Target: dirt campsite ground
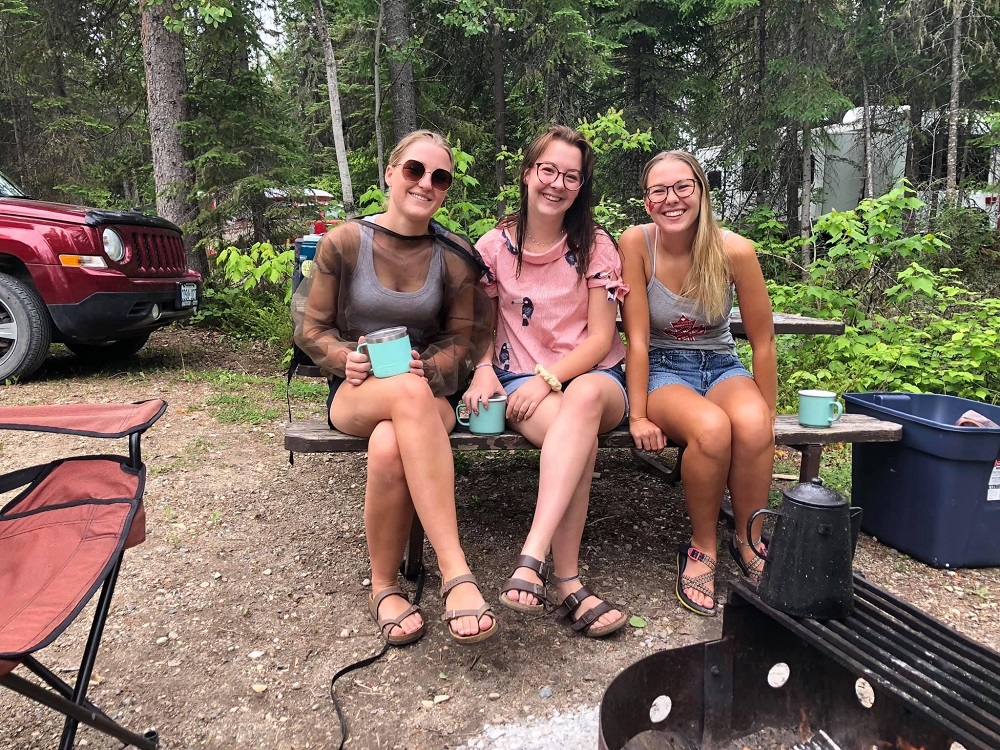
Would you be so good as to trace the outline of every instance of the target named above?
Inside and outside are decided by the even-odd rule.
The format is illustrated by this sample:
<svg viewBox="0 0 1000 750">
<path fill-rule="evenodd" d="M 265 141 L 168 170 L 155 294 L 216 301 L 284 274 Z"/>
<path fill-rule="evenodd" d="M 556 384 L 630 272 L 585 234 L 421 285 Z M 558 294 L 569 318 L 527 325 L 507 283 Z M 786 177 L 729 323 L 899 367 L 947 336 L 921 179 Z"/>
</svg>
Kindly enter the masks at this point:
<svg viewBox="0 0 1000 750">
<path fill-rule="evenodd" d="M 298 455 L 292 467 L 281 441 L 288 414 L 275 353 L 200 330 L 177 328 L 159 332 L 127 370 L 121 366 L 86 367 L 67 352 L 55 352 L 32 381 L 0 388 L 4 405 L 129 401 L 163 397 L 170 409 L 146 435 L 148 539 L 127 554 L 90 689 L 92 700 L 132 729 L 157 729 L 163 748 L 337 748 L 340 730 L 330 699 L 330 679 L 340 667 L 371 654 L 382 644 L 365 608 L 368 580 L 362 513 L 365 464 L 363 455 Z M 350 748 L 457 748 L 487 725 L 509 724 L 599 704 L 603 690 L 620 669 L 652 652 L 719 636 L 722 618 L 700 618 L 681 609 L 674 597 L 674 549 L 688 534 L 680 489 L 643 470 L 626 450 L 599 456 L 583 550 L 584 576 L 592 587 L 647 622 L 601 642 L 582 638 L 548 616 L 526 617 L 498 608 L 499 636 L 477 647 L 454 644 L 444 631 L 433 552 L 427 551 L 428 575 L 422 603 L 430 631 L 424 639 L 342 679 L 337 688 L 351 726 Z M 460 530 L 474 571 L 491 600 L 506 577 L 530 519 L 537 480 L 537 453 L 461 455 L 457 463 Z M 871 580 L 994 650 L 1000 648 L 1000 569 L 936 571 L 863 536 L 855 564 Z M 0 749 L 55 748 L 62 723 L 56 714 L 6 690 L 0 693 Z M 125 447 L 85 438 L 0 432 L 0 467 L 5 471 L 70 454 L 125 451 Z M 42 661 L 72 679 L 89 628 L 90 607 L 54 645 L 41 652 Z M 324 390 L 315 382 L 297 382 L 292 402 L 297 419 L 320 413 Z M 116 750 L 121 744 L 83 727 L 77 746 Z M 723 597 L 736 568 L 721 555 L 718 591 Z"/>
</svg>

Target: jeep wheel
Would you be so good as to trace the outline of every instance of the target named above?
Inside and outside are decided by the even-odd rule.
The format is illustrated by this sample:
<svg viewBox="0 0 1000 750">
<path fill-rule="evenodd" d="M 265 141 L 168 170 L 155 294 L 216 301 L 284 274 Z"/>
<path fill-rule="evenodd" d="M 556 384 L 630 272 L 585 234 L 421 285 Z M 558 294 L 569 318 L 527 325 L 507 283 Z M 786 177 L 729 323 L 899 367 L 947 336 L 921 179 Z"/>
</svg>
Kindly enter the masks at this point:
<svg viewBox="0 0 1000 750">
<path fill-rule="evenodd" d="M 66 342 L 66 347 L 76 355 L 87 362 L 99 362 L 109 360 L 119 360 L 133 356 L 146 344 L 151 334 L 147 332 L 140 335 L 99 344 L 86 344 L 74 342 Z"/>
<path fill-rule="evenodd" d="M 51 322 L 43 301 L 31 286 L 9 275 L 0 273 L 0 384 L 10 380 L 26 378 L 36 371 L 47 356 L 52 334 Z"/>
</svg>

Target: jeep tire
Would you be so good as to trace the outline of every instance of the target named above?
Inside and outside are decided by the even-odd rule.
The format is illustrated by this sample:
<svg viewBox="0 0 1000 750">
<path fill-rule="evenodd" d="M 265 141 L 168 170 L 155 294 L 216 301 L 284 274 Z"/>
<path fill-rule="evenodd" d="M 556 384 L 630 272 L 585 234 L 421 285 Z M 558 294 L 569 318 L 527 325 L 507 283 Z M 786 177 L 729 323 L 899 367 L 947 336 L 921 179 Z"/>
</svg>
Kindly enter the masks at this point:
<svg viewBox="0 0 1000 750">
<path fill-rule="evenodd" d="M 13 380 L 25 379 L 35 372 L 47 356 L 52 336 L 52 325 L 44 303 L 35 290 L 28 284 L 8 274 L 0 273 L 0 384 Z"/>
<path fill-rule="evenodd" d="M 134 336 L 97 344 L 87 344 L 70 341 L 65 342 L 66 347 L 81 359 L 89 363 L 98 363 L 104 361 L 127 359 L 140 351 L 150 338 L 151 332 L 147 332 Z"/>
</svg>

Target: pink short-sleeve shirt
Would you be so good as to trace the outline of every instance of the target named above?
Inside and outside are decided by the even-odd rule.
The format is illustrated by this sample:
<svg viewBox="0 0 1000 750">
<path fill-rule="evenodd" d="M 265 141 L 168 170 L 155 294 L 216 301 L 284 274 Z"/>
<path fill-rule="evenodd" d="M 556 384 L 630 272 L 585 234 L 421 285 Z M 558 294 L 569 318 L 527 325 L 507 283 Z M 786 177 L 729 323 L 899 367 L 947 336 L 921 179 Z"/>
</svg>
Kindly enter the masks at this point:
<svg viewBox="0 0 1000 750">
<path fill-rule="evenodd" d="M 504 229 L 495 228 L 481 238 L 476 246 L 488 268 L 485 292 L 499 303 L 493 365 L 514 373 L 533 373 L 536 363 L 548 367 L 576 348 L 588 337 L 589 290 L 598 287 L 607 289 L 605 303 L 616 306 L 628 288 L 621 280 L 621 258 L 611 239 L 602 231 L 597 232 L 587 272 L 583 277 L 577 272 L 575 252 L 569 251 L 565 236 L 542 255 L 524 254 L 519 276 L 514 242 Z M 624 360 L 625 352 L 620 338 L 615 332 L 610 352 L 596 367 L 603 370 Z"/>
</svg>

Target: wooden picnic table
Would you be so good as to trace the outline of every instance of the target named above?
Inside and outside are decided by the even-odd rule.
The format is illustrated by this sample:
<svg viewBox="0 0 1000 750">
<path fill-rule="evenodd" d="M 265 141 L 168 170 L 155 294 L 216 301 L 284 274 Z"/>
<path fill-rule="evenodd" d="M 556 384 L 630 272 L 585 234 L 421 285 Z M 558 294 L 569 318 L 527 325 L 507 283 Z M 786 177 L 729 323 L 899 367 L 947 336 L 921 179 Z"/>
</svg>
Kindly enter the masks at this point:
<svg viewBox="0 0 1000 750">
<path fill-rule="evenodd" d="M 839 335 L 844 333 L 845 329 L 844 323 L 840 321 L 815 318 L 788 313 L 774 312 L 773 317 L 775 334 L 794 334 L 807 335 L 826 334 Z M 739 308 L 735 308 L 730 315 L 730 322 L 731 330 L 734 336 L 746 336 Z"/>
</svg>

